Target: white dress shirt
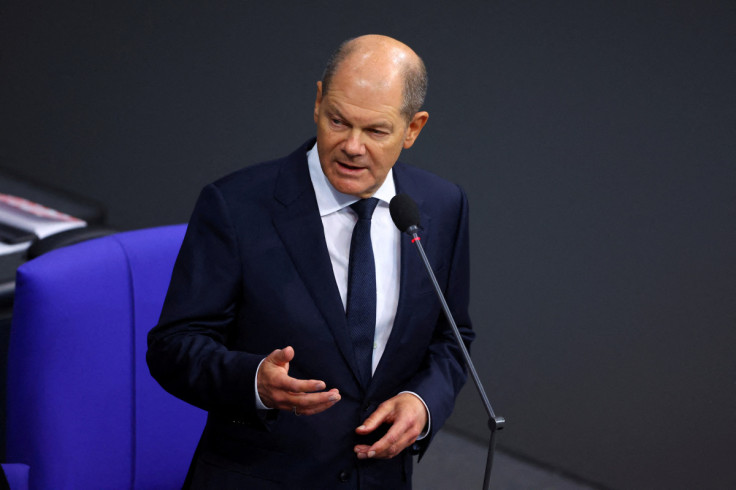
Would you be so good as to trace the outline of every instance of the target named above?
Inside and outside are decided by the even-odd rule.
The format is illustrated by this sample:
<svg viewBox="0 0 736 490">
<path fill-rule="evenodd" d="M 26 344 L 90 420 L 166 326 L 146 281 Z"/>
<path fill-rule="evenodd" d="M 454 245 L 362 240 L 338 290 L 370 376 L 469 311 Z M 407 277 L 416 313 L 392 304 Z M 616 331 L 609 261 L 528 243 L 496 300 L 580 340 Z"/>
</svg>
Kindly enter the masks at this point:
<svg viewBox="0 0 736 490">
<path fill-rule="evenodd" d="M 374 256 L 376 275 L 376 321 L 372 362 L 372 373 L 374 372 L 384 351 L 393 326 L 399 299 L 400 267 L 400 232 L 393 223 L 389 210 L 389 202 L 396 194 L 392 171 L 390 169 L 385 181 L 372 197 L 380 200 L 373 214 L 371 228 L 371 239 Z M 310 175 L 323 225 L 326 242 L 336 281 L 344 308 L 346 308 L 347 296 L 350 246 L 354 227 L 357 221 L 357 214 L 348 206 L 360 200 L 354 196 L 341 193 L 334 188 L 322 171 L 316 145 L 307 154 Z"/>
</svg>

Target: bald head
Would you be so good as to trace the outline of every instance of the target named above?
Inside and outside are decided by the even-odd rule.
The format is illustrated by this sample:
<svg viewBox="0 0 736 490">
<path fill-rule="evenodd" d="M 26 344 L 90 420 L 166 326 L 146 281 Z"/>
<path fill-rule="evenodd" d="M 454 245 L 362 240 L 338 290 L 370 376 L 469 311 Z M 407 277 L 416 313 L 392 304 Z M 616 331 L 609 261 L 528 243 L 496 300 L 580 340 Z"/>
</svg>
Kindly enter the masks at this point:
<svg viewBox="0 0 736 490">
<path fill-rule="evenodd" d="M 343 42 L 332 55 L 329 60 L 322 78 L 322 94 L 326 95 L 333 77 L 340 70 L 348 70 L 379 79 L 386 85 L 396 82 L 403 84 L 401 112 L 408 122 L 421 109 L 426 95 L 428 80 L 426 69 L 422 60 L 413 50 L 406 45 L 390 37 L 378 35 L 365 35 Z"/>
</svg>

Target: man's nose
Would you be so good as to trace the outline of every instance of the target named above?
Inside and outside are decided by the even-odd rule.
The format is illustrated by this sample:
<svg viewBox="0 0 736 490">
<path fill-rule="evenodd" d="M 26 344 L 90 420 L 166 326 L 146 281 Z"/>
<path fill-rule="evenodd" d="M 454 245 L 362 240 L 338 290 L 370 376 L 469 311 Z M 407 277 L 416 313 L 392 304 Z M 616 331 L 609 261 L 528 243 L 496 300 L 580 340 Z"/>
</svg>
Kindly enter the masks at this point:
<svg viewBox="0 0 736 490">
<path fill-rule="evenodd" d="M 344 147 L 344 151 L 347 155 L 352 157 L 357 156 L 362 156 L 365 152 L 365 146 L 362 140 L 362 136 L 361 131 L 354 129 L 349 134 L 345 142 Z"/>
</svg>

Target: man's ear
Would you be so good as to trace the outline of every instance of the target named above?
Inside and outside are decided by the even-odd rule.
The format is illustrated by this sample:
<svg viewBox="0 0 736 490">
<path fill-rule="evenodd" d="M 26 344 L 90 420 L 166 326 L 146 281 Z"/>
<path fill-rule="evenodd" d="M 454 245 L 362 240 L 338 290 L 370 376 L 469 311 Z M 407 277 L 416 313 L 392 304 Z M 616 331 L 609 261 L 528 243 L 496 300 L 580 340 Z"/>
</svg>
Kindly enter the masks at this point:
<svg viewBox="0 0 736 490">
<path fill-rule="evenodd" d="M 314 108 L 314 120 L 316 124 L 318 120 L 318 118 L 319 109 L 322 99 L 322 82 L 318 80 L 317 85 L 317 90 Z"/>
<path fill-rule="evenodd" d="M 416 140 L 419 134 L 425 125 L 428 119 L 428 114 L 425 110 L 420 112 L 417 112 L 409 123 L 403 145 L 403 148 L 406 149 L 410 148 Z"/>
</svg>

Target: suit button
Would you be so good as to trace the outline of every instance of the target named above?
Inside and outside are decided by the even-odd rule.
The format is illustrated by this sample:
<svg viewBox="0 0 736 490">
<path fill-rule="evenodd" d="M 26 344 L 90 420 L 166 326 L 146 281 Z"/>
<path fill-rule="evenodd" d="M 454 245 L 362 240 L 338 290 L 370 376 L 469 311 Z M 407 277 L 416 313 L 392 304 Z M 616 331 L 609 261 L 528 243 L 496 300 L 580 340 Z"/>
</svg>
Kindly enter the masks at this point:
<svg viewBox="0 0 736 490">
<path fill-rule="evenodd" d="M 350 478 L 350 472 L 346 470 L 344 470 L 339 473 L 338 478 L 340 482 L 347 482 Z"/>
</svg>

